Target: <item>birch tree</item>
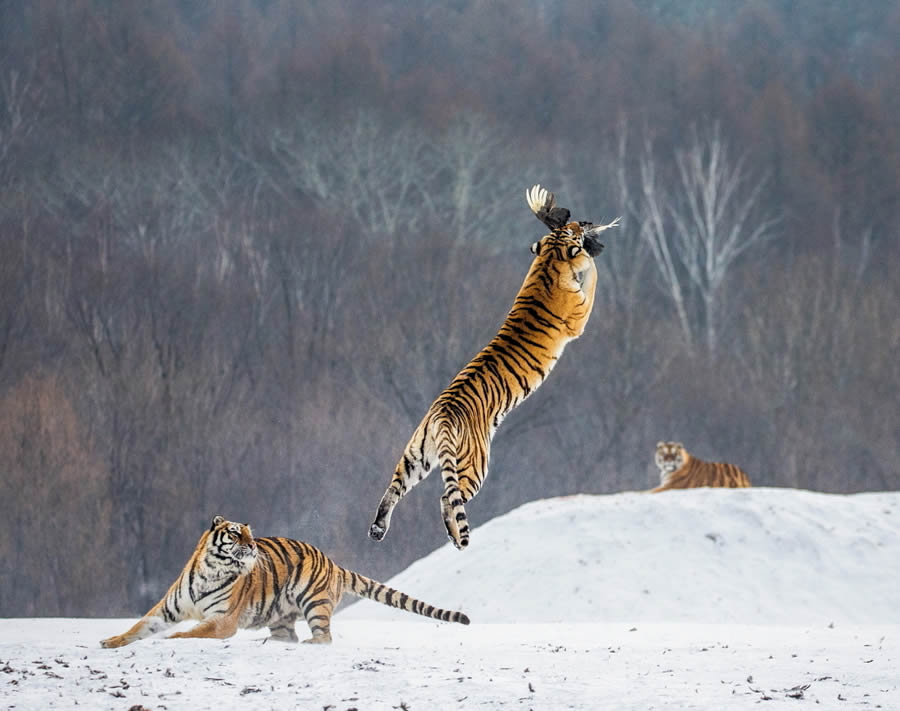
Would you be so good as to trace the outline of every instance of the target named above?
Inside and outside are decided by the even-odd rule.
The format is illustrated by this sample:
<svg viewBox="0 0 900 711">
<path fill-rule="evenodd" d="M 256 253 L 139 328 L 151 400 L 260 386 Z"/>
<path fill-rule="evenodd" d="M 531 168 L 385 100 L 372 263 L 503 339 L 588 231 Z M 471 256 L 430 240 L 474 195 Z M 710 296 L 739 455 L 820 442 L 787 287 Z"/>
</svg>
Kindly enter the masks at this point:
<svg viewBox="0 0 900 711">
<path fill-rule="evenodd" d="M 691 141 L 686 148 L 674 150 L 675 169 L 671 188 L 661 183 L 651 141 L 647 138 L 639 163 L 641 190 L 640 218 L 642 236 L 650 245 L 660 285 L 671 300 L 688 347 L 692 352 L 701 340 L 708 354 L 715 356 L 720 340 L 721 317 L 725 301 L 725 285 L 739 258 L 752 248 L 773 237 L 777 218 L 762 216 L 761 200 L 767 179 L 752 176 L 746 166 L 746 155 L 733 159 L 718 125 L 714 124 L 709 130 L 693 130 Z"/>
<path fill-rule="evenodd" d="M 485 124 L 485 119 L 477 115 L 468 114 L 451 125 L 435 146 L 443 177 L 449 186 L 434 191 L 429 199 L 439 218 L 441 229 L 449 233 L 455 246 L 462 246 L 478 239 L 498 245 L 515 238 L 509 228 L 511 208 L 523 205 L 521 195 L 526 187 L 514 159 L 510 158 L 502 132 Z"/>
<path fill-rule="evenodd" d="M 411 126 L 389 126 L 377 113 L 361 111 L 341 126 L 334 126 L 312 112 L 300 118 L 292 129 L 274 132 L 269 145 L 286 183 L 276 180 L 276 185 L 291 187 L 333 206 L 340 214 L 351 218 L 371 236 L 395 235 L 399 232 L 415 232 L 422 227 L 423 205 L 437 170 L 432 143 L 424 133 Z"/>
</svg>

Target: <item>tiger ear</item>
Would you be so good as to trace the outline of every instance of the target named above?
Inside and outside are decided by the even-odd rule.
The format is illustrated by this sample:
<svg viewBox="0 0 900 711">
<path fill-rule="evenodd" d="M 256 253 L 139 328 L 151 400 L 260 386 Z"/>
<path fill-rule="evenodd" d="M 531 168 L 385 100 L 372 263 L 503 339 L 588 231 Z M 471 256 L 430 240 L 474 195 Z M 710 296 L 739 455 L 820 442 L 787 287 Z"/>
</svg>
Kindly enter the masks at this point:
<svg viewBox="0 0 900 711">
<path fill-rule="evenodd" d="M 580 253 L 582 248 L 576 245 L 571 245 L 568 250 L 568 255 L 570 259 L 574 258 Z"/>
<path fill-rule="evenodd" d="M 665 443 L 666 442 L 660 441 L 658 441 L 656 447 L 658 449 L 664 447 Z"/>
<path fill-rule="evenodd" d="M 221 515 L 216 515 L 213 519 L 210 527 L 210 531 L 212 531 L 227 520 Z"/>
<path fill-rule="evenodd" d="M 534 242 L 531 246 L 530 250 L 535 256 L 539 255 L 540 251 L 540 246 L 541 248 L 540 242 Z"/>
</svg>

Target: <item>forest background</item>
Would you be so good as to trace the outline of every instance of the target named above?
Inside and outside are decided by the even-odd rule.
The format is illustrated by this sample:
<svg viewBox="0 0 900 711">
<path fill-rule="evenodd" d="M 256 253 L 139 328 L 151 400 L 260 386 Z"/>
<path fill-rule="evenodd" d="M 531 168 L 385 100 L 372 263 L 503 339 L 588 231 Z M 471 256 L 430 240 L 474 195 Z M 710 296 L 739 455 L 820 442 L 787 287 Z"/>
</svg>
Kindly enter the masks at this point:
<svg viewBox="0 0 900 711">
<path fill-rule="evenodd" d="M 405 443 L 431 401 L 500 325 L 530 263 L 529 245 L 544 232 L 525 204 L 525 188 L 540 181 L 580 220 L 624 218 L 597 262 L 600 275 L 593 318 L 543 388 L 506 421 L 495 438 L 490 477 L 469 510 L 477 547 L 479 523 L 536 497 L 649 488 L 658 479 L 651 460 L 657 440 L 678 439 L 700 457 L 739 463 L 758 484 L 844 493 L 900 487 L 900 245 L 900 6 L 891 0 L 463 0 L 411 3 L 399 0 L 154 0 L 8 0 L 0 3 L 0 536 L 0 615 L 139 615 L 162 595 L 214 513 L 250 523 L 258 532 L 306 539 L 346 565 L 383 579 L 445 542 L 435 481 L 426 481 L 401 504 L 383 544 L 368 541 L 367 527 Z"/>
</svg>

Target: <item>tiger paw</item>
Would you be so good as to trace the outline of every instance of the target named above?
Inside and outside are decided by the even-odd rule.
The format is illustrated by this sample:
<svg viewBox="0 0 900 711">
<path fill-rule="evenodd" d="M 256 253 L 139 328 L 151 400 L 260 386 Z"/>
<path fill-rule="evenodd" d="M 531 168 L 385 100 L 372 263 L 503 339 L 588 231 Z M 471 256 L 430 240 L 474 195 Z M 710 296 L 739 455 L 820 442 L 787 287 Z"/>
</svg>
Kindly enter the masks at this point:
<svg viewBox="0 0 900 711">
<path fill-rule="evenodd" d="M 468 547 L 469 543 L 469 539 L 468 535 L 462 536 L 458 539 L 452 535 L 453 534 L 448 533 L 448 538 L 458 550 L 463 550 Z"/>
<path fill-rule="evenodd" d="M 331 634 L 327 635 L 316 636 L 302 641 L 303 644 L 323 644 L 330 645 L 332 642 Z"/>
<path fill-rule="evenodd" d="M 116 648 L 124 646 L 128 644 L 128 641 L 121 635 L 117 635 L 100 641 L 100 646 L 103 648 Z"/>
<path fill-rule="evenodd" d="M 369 537 L 376 541 L 381 541 L 386 533 L 386 528 L 382 527 L 377 523 L 372 523 L 369 530 Z"/>
</svg>

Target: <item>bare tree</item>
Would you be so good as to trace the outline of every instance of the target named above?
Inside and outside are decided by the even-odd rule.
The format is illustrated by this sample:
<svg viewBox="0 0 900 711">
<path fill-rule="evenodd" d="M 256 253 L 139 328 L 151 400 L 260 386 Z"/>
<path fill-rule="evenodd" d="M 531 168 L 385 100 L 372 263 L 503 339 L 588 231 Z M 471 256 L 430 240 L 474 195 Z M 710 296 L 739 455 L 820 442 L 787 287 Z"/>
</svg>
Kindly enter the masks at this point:
<svg viewBox="0 0 900 711">
<path fill-rule="evenodd" d="M 669 198 L 657 175 L 657 158 L 655 158 L 651 139 L 645 137 L 643 151 L 639 158 L 640 190 L 638 198 L 627 202 L 627 209 L 639 226 L 641 237 L 650 247 L 658 275 L 657 283 L 673 304 L 685 343 L 689 351 L 693 351 L 696 325 L 690 315 L 691 287 L 689 280 L 684 279 L 680 270 L 676 251 L 669 238 Z"/>
<path fill-rule="evenodd" d="M 473 240 L 483 240 L 497 248 L 515 238 L 515 231 L 510 229 L 510 209 L 524 189 L 522 172 L 506 148 L 508 142 L 499 130 L 488 125 L 486 117 L 475 114 L 466 114 L 451 124 L 436 144 L 437 157 L 441 168 L 441 187 L 428 196 L 428 204 L 438 216 L 438 228 L 451 235 L 456 246 L 471 245 Z"/>
<path fill-rule="evenodd" d="M 28 209 L 29 199 L 28 192 L 18 181 L 23 165 L 15 162 L 13 153 L 37 127 L 35 107 L 39 106 L 42 92 L 33 85 L 34 62 L 25 73 L 15 69 L 0 74 L 0 224 L 3 230 L 2 245 L 3 258 L 0 262 L 0 323 L 0 373 L 2 373 L 7 351 L 15 343 L 20 341 L 29 327 L 29 320 L 26 314 L 28 291 L 34 280 L 34 261 L 31 255 L 33 248 L 32 224 L 34 220 Z"/>
<path fill-rule="evenodd" d="M 322 201 L 341 214 L 352 217 L 361 230 L 360 241 L 368 237 L 418 232 L 423 228 L 428 190 L 438 170 L 431 140 L 412 125 L 390 125 L 378 113 L 360 110 L 351 120 L 337 125 L 312 112 L 298 118 L 291 129 L 274 132 L 269 146 L 286 181 L 275 181 L 288 199 L 296 199 L 296 192 L 284 193 L 285 186 Z"/>
<path fill-rule="evenodd" d="M 675 230 L 675 246 L 678 256 L 690 279 L 698 289 L 703 306 L 706 347 L 710 354 L 715 354 L 719 333 L 718 321 L 722 298 L 721 289 L 734 263 L 744 252 L 773 236 L 772 229 L 778 219 L 767 218 L 753 219 L 759 211 L 759 202 L 766 179 L 751 179 L 744 167 L 746 155 L 732 162 L 718 123 L 701 136 L 694 129 L 692 144 L 685 150 L 676 151 L 676 161 L 681 182 L 680 200 L 671 209 Z"/>
<path fill-rule="evenodd" d="M 34 114 L 29 112 L 30 108 L 40 96 L 40 90 L 33 87 L 31 73 L 24 75 L 18 70 L 13 69 L 0 75 L 0 180 L 7 174 L 8 158 L 12 147 L 35 129 Z"/>
<path fill-rule="evenodd" d="M 659 183 L 651 142 L 647 139 L 640 164 L 643 201 L 638 209 L 643 215 L 642 233 L 650 245 L 660 280 L 673 302 L 689 347 L 693 348 L 698 330 L 702 334 L 707 352 L 714 356 L 718 345 L 724 285 L 736 261 L 748 250 L 771 238 L 778 219 L 760 216 L 760 201 L 767 179 L 750 177 L 745 165 L 746 156 L 733 160 L 717 123 L 705 131 L 692 130 L 692 141 L 687 148 L 675 150 L 677 187 L 668 190 Z M 695 294 L 697 317 L 693 322 L 690 303 Z"/>
</svg>

